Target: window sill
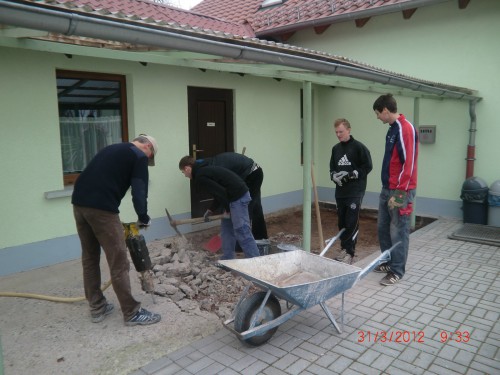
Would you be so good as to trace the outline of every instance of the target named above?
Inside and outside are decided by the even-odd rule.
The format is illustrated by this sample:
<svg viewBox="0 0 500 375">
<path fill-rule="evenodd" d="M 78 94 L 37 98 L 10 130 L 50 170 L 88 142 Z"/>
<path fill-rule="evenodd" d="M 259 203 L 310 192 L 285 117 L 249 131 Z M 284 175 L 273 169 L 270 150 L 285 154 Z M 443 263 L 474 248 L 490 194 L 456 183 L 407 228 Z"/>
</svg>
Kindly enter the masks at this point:
<svg viewBox="0 0 500 375">
<path fill-rule="evenodd" d="M 44 194 L 45 198 L 50 200 L 51 199 L 55 199 L 59 198 L 68 197 L 72 195 L 73 191 L 73 186 L 69 186 L 62 190 L 58 190 L 46 192 Z"/>
</svg>

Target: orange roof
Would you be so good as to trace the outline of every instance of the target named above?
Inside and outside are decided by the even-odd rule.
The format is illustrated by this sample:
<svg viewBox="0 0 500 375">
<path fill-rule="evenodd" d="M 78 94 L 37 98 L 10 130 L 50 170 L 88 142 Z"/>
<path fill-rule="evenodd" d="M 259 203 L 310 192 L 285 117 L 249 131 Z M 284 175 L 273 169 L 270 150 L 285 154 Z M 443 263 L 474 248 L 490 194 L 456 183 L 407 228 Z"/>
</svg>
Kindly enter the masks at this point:
<svg viewBox="0 0 500 375">
<path fill-rule="evenodd" d="M 273 34 L 272 30 L 287 27 L 292 27 L 296 30 L 301 28 L 301 24 L 310 24 L 315 21 L 315 26 L 320 25 L 322 20 L 327 24 L 328 18 L 368 10 L 376 10 L 383 11 L 384 6 L 399 4 L 403 5 L 407 8 L 411 8 L 411 0 L 295 0 L 287 0 L 280 4 L 264 8 L 261 7 L 263 0 L 204 0 L 193 8 L 197 12 L 240 23 L 248 22 L 257 35 Z"/>
<path fill-rule="evenodd" d="M 300 29 L 306 27 L 325 25 L 332 23 L 331 18 L 363 11 L 370 10 L 376 10 L 382 14 L 384 6 L 393 5 L 401 5 L 401 9 L 411 7 L 412 0 L 286 0 L 281 4 L 262 8 L 263 0 L 204 0 L 190 10 L 186 10 L 156 2 L 147 0 L 29 0 L 27 1 L 44 4 L 48 6 L 62 6 L 76 11 L 80 9 L 86 12 L 130 18 L 132 16 L 142 20 L 152 20 L 159 22 L 174 23 L 178 25 L 250 37 L 259 36 L 264 37 Z"/>
<path fill-rule="evenodd" d="M 232 22 L 243 23 L 247 22 L 253 18 L 254 14 L 258 12 L 263 0 L 204 0 L 192 8 L 192 10 L 201 13 L 212 16 L 216 15 L 221 18 Z"/>
<path fill-rule="evenodd" d="M 179 25 L 188 25 L 194 28 L 198 28 L 226 32 L 236 35 L 255 36 L 249 35 L 246 27 L 238 23 L 221 19 L 214 16 L 200 14 L 190 11 L 146 0 L 45 0 L 41 2 L 49 6 L 63 6 L 74 11 L 82 10 L 88 13 L 98 13 L 104 15 L 112 15 L 127 18 L 134 16 L 141 20 L 145 20 L 150 19 L 156 22 L 161 21 L 168 23 L 175 23 Z"/>
</svg>

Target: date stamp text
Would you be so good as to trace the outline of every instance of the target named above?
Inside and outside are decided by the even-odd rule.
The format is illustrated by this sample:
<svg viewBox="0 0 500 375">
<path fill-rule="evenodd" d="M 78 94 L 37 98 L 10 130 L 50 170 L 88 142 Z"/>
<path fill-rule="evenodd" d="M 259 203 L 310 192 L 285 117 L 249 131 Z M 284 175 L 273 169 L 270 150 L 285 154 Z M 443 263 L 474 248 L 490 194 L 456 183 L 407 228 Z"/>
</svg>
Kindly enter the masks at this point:
<svg viewBox="0 0 500 375">
<path fill-rule="evenodd" d="M 412 342 L 419 343 L 425 343 L 425 332 L 420 330 L 418 331 L 402 330 L 380 331 L 365 331 L 361 330 L 357 332 L 357 343 L 408 343 Z M 466 343 L 470 341 L 470 333 L 467 331 L 445 331 L 443 330 L 438 332 L 437 339 L 442 343 L 449 342 Z"/>
</svg>

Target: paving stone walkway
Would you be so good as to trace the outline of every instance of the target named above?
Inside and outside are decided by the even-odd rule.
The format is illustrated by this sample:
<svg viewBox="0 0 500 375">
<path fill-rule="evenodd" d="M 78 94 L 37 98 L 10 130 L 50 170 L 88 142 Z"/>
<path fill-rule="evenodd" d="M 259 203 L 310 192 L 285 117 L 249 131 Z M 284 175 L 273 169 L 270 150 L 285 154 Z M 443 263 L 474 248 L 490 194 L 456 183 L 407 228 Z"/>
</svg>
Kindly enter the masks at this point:
<svg viewBox="0 0 500 375">
<path fill-rule="evenodd" d="M 348 291 L 345 296 L 344 331 L 339 335 L 319 305 L 297 315 L 282 325 L 268 343 L 255 348 L 245 346 L 228 330 L 224 329 L 165 356 L 135 371 L 131 375 L 208 374 L 261 374 L 272 375 L 299 374 L 303 375 L 358 374 L 500 374 L 500 247 L 449 239 L 448 236 L 463 225 L 459 220 L 439 219 L 411 235 L 409 256 L 406 275 L 398 284 L 387 288 L 378 283 L 384 274 L 371 273 Z M 326 303 L 340 323 L 341 296 L 336 296 Z M 355 264 L 363 268 L 374 256 Z"/>
</svg>

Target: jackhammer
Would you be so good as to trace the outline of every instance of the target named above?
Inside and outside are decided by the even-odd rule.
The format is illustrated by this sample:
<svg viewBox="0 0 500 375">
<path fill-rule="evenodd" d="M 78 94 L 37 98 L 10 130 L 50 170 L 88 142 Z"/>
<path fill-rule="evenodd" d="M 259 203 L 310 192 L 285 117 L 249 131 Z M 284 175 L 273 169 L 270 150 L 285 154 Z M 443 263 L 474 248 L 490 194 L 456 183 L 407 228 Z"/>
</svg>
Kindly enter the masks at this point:
<svg viewBox="0 0 500 375">
<path fill-rule="evenodd" d="M 156 303 L 154 292 L 154 286 L 152 265 L 144 236 L 139 233 L 139 227 L 137 223 L 133 222 L 134 223 L 122 223 L 124 229 L 126 245 L 129 251 L 133 263 L 135 267 L 136 271 L 140 273 L 139 277 L 141 284 L 142 290 L 151 294 L 154 303 Z"/>
</svg>

